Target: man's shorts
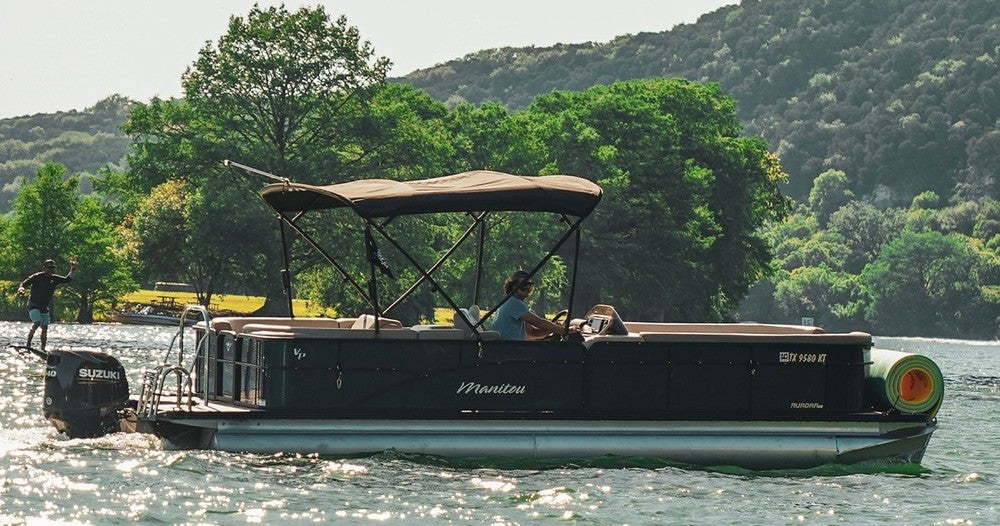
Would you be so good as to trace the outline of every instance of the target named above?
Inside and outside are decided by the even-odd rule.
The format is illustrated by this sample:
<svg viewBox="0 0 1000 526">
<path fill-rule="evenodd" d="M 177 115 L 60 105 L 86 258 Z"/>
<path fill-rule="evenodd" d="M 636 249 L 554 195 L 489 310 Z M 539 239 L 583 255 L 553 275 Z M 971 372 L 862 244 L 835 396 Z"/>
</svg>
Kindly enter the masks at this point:
<svg viewBox="0 0 1000 526">
<path fill-rule="evenodd" d="M 32 322 L 39 325 L 43 326 L 47 326 L 50 322 L 50 312 L 41 312 L 41 310 L 37 308 L 33 308 L 29 310 L 29 316 Z"/>
</svg>

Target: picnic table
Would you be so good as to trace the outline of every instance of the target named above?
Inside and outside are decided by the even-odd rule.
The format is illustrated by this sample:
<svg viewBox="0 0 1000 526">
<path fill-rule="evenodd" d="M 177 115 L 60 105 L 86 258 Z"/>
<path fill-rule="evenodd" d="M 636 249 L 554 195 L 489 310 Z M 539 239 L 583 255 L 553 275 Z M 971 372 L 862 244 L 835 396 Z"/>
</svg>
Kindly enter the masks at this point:
<svg viewBox="0 0 1000 526">
<path fill-rule="evenodd" d="M 171 296 L 164 296 L 162 295 L 157 297 L 158 304 L 165 306 L 172 307 L 176 306 L 175 298 Z"/>
</svg>

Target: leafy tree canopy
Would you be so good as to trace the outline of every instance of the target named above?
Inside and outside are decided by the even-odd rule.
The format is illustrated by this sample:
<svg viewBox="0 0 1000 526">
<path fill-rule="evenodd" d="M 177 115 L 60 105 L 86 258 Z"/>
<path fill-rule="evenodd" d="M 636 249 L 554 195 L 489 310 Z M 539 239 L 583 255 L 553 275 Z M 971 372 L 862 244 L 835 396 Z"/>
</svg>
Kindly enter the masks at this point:
<svg viewBox="0 0 1000 526">
<path fill-rule="evenodd" d="M 996 306 L 984 297 L 979 274 L 986 270 L 989 263 L 969 247 L 959 235 L 934 232 L 916 232 L 907 230 L 887 245 L 877 260 L 867 267 L 862 276 L 873 297 L 866 316 L 877 326 L 891 327 L 900 334 L 929 334 L 946 335 L 979 334 L 984 331 L 983 323 Z"/>
<path fill-rule="evenodd" d="M 1000 157 L 1000 106 L 995 103 L 1000 85 L 1000 11 L 993 0 L 870 1 L 866 0 L 749 0 L 705 14 L 694 24 L 682 24 L 668 31 L 624 35 L 609 42 L 484 50 L 400 78 L 451 104 L 495 101 L 513 109 L 529 106 L 536 96 L 556 90 L 580 90 L 622 79 L 677 77 L 717 83 L 739 103 L 739 120 L 747 123 L 746 132 L 762 136 L 775 149 L 790 177 L 785 192 L 798 201 L 806 201 L 815 175 L 833 168 L 849 174 L 849 188 L 859 197 L 876 197 L 886 205 L 905 206 L 913 196 L 928 189 L 947 197 L 962 188 L 964 199 L 1000 193 L 997 162 Z"/>
<path fill-rule="evenodd" d="M 788 204 L 777 189 L 785 175 L 760 139 L 740 136 L 734 101 L 713 84 L 703 85 L 678 79 L 657 79 L 616 83 L 579 92 L 556 92 L 540 97 L 523 112 L 529 128 L 548 146 L 549 161 L 542 172 L 570 173 L 590 178 L 602 185 L 606 195 L 589 223 L 591 241 L 586 247 L 588 292 L 582 303 L 601 301 L 630 306 L 634 314 L 653 319 L 719 319 L 732 310 L 751 284 L 768 272 L 769 252 L 758 231 L 763 225 L 784 217 Z"/>
<path fill-rule="evenodd" d="M 192 194 L 187 205 L 190 216 L 185 242 L 199 258 L 187 258 L 183 275 L 198 277 L 195 281 L 207 298 L 219 287 L 231 287 L 234 278 L 243 283 L 274 284 L 281 259 L 273 217 L 253 194 L 266 181 L 238 176 L 222 167 L 223 159 L 242 160 L 263 170 L 310 182 L 329 182 L 369 154 L 362 139 L 354 131 L 364 108 L 383 81 L 389 60 L 375 57 L 369 43 L 361 41 L 357 29 L 348 25 L 344 17 L 332 21 L 322 7 L 289 11 L 283 6 L 264 9 L 256 6 L 244 17 L 232 17 L 227 33 L 215 44 L 207 43 L 183 77 L 184 101 L 154 101 L 137 106 L 125 128 L 135 141 L 135 152 L 129 156 L 130 177 L 119 181 L 123 195 L 138 195 L 170 180 L 186 181 Z M 268 288 L 266 310 L 280 309 L 281 289 Z M 226 250 L 226 239 L 241 246 L 239 251 Z"/>
</svg>

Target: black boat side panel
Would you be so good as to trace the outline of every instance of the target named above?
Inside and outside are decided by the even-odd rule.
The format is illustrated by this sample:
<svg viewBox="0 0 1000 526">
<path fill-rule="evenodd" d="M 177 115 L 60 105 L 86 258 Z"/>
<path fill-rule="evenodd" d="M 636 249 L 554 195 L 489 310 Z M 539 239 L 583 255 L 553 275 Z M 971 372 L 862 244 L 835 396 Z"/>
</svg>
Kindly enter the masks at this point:
<svg viewBox="0 0 1000 526">
<path fill-rule="evenodd" d="M 751 357 L 747 348 L 726 344 L 672 344 L 669 383 L 670 411 L 746 411 L 750 409 L 750 397 L 748 396 L 750 384 Z"/>
<path fill-rule="evenodd" d="M 590 408 L 600 411 L 627 411 L 631 412 L 666 411 L 669 407 L 670 352 L 666 345 L 638 345 L 634 343 L 609 341 L 595 343 L 587 352 L 586 379 L 587 404 Z"/>
<path fill-rule="evenodd" d="M 809 415 L 863 411 L 864 347 L 855 345 L 807 345 L 783 343 L 662 342 L 608 341 L 594 343 L 589 349 L 578 343 L 453 340 L 235 338 L 224 334 L 210 353 L 209 391 L 212 398 L 267 409 L 309 410 L 490 411 L 577 413 L 697 414 L 746 412 L 799 417 Z"/>
<path fill-rule="evenodd" d="M 859 347 L 811 346 L 771 344 L 752 347 L 751 390 L 751 408 L 756 411 L 818 411 L 831 412 L 863 410 L 862 384 L 864 376 L 863 349 Z"/>
<path fill-rule="evenodd" d="M 268 408 L 325 409 L 345 408 L 360 409 L 509 410 L 518 411 L 579 410 L 583 404 L 582 381 L 582 346 L 569 349 L 542 342 L 527 345 L 502 342 L 480 347 L 476 341 L 450 342 L 382 340 L 251 340 L 248 347 L 259 347 L 260 365 L 243 364 L 242 377 L 259 374 L 257 404 Z M 223 377 L 221 395 L 225 400 L 228 384 Z M 522 366 L 531 361 L 531 368 Z"/>
</svg>

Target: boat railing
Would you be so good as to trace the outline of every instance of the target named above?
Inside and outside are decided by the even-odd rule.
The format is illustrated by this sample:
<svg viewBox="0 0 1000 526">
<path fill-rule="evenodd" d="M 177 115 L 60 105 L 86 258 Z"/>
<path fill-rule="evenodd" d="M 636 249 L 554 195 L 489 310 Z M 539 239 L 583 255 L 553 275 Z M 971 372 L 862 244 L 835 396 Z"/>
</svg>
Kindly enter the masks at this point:
<svg viewBox="0 0 1000 526">
<path fill-rule="evenodd" d="M 191 370 L 197 363 L 197 358 L 200 353 L 202 369 L 201 373 L 202 395 L 203 404 L 208 405 L 209 385 L 209 344 L 208 346 L 211 323 L 211 318 L 207 307 L 200 305 L 187 305 L 184 309 L 181 314 L 179 333 L 182 333 L 179 339 L 178 356 L 178 365 L 183 367 L 184 340 L 183 336 L 186 318 L 189 313 L 196 312 L 201 313 L 201 318 L 205 325 L 201 337 L 196 339 L 195 359 L 192 361 Z"/>
<path fill-rule="evenodd" d="M 194 312 L 200 313 L 202 317 L 201 319 L 205 324 L 205 328 L 210 327 L 211 321 L 208 309 L 202 305 L 189 304 L 184 307 L 179 318 L 179 328 L 177 333 L 173 337 L 163 361 L 163 363 L 172 363 L 170 358 L 176 343 L 178 350 L 178 355 L 176 363 L 183 366 L 184 340 L 183 338 L 185 330 L 188 326 L 187 322 L 188 314 Z M 200 347 L 205 336 L 196 343 L 196 348 Z M 208 334 L 206 329 L 205 335 Z"/>
<path fill-rule="evenodd" d="M 188 396 L 188 406 L 192 405 L 195 392 L 192 383 L 192 378 L 200 354 L 202 369 L 201 374 L 202 400 L 204 404 L 208 404 L 208 369 L 209 365 L 208 354 L 209 331 L 211 320 L 208 309 L 201 305 L 188 304 L 183 308 L 179 320 L 179 327 L 172 339 L 162 364 L 148 373 L 143 384 L 143 392 L 140 396 L 140 414 L 145 407 L 152 417 L 161 398 L 162 398 L 167 376 L 171 373 L 177 374 L 177 406 L 181 405 L 183 396 Z M 189 328 L 186 322 L 191 313 L 200 313 L 205 329 L 199 337 L 196 329 L 195 357 L 187 367 L 184 362 L 185 346 L 185 331 Z M 170 359 L 176 344 L 177 351 L 176 362 Z M 187 385 L 187 393 L 184 392 L 184 385 Z M 143 403 L 152 405 L 144 406 Z"/>
<path fill-rule="evenodd" d="M 201 319 L 205 325 L 205 330 L 201 337 L 196 342 L 196 351 L 195 358 L 197 358 L 197 353 L 203 347 L 207 350 L 207 341 L 208 329 L 211 325 L 211 319 L 207 308 L 201 305 L 190 304 L 185 306 L 181 313 L 179 324 L 179 329 L 175 339 L 178 345 L 178 352 L 177 365 L 183 366 L 184 362 L 184 334 L 186 327 L 186 321 L 189 314 L 196 312 L 201 314 Z M 169 359 L 164 361 L 169 363 Z"/>
<path fill-rule="evenodd" d="M 186 405 L 189 411 L 195 402 L 191 376 L 189 370 L 179 365 L 163 364 L 150 371 L 147 371 L 143 378 L 143 384 L 137 407 L 137 413 L 155 421 L 156 414 L 165 395 L 172 395 L 176 396 L 175 406 L 179 409 Z M 167 379 L 172 375 L 176 378 L 176 386 L 173 392 L 166 392 Z"/>
</svg>

